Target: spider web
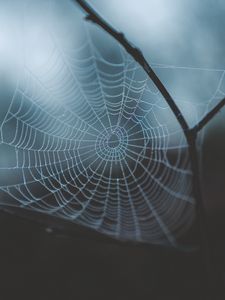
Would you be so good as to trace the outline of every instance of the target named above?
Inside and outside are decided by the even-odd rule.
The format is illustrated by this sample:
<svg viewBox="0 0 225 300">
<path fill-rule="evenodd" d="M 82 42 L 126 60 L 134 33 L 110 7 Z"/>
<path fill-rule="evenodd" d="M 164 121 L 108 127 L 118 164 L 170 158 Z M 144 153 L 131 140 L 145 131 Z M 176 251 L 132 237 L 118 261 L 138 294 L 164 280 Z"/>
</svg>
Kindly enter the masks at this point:
<svg viewBox="0 0 225 300">
<path fill-rule="evenodd" d="M 29 61 L 24 63 L 23 72 L 0 124 L 1 150 L 7 158 L 0 166 L 0 206 L 19 207 L 60 217 L 93 229 L 121 240 L 141 241 L 156 244 L 169 244 L 175 246 L 178 240 L 191 226 L 195 217 L 192 193 L 192 177 L 186 139 L 165 101 L 141 68 L 121 47 L 106 34 L 77 17 L 77 26 L 70 35 L 70 42 L 65 42 L 65 36 L 59 36 L 53 25 L 49 28 L 50 54 L 47 61 L 37 68 Z M 175 68 L 167 65 L 155 65 L 156 68 Z"/>
</svg>

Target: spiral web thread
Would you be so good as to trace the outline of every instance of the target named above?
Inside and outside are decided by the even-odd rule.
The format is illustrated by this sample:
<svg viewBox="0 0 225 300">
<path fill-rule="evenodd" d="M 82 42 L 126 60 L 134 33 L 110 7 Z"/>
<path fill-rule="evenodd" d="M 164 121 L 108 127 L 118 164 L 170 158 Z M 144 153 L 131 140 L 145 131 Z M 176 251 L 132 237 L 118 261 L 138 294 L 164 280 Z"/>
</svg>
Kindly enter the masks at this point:
<svg viewBox="0 0 225 300">
<path fill-rule="evenodd" d="M 0 187 L 1 193 L 0 206 L 20 207 L 42 212 L 69 220 L 122 240 L 142 241 L 154 244 L 169 244 L 175 246 L 178 238 L 184 234 L 194 221 L 194 202 L 192 195 L 191 173 L 186 141 L 182 131 L 164 100 L 138 64 L 118 45 L 111 41 L 107 46 L 112 50 L 106 59 L 95 43 L 96 35 L 87 28 L 82 32 L 83 38 L 76 45 L 60 47 L 55 34 L 51 33 L 53 44 L 52 52 L 46 64 L 42 66 L 37 75 L 28 66 L 24 66 L 24 77 L 18 84 L 1 125 L 1 145 L 10 156 L 10 162 L 0 167 L 1 182 Z M 165 65 L 154 65 L 160 68 L 172 68 Z M 217 92 L 222 93 L 219 86 Z"/>
</svg>

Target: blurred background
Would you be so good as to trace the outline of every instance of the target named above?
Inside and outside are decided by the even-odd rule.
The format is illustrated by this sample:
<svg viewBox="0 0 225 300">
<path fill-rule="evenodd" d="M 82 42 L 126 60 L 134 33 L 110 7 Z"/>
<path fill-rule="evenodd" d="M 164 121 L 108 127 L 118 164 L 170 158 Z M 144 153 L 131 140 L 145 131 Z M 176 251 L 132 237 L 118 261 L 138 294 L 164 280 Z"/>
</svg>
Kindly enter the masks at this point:
<svg viewBox="0 0 225 300">
<path fill-rule="evenodd" d="M 1 293 L 5 299 L 87 299 L 206 299 L 208 292 L 206 284 L 206 273 L 200 252 L 186 253 L 156 246 L 122 243 L 79 228 L 73 228 L 68 224 L 38 216 L 23 218 L 19 212 L 15 214 L 0 212 L 0 231 L 1 241 L 0 252 L 1 266 L 0 277 Z M 224 1 L 160 0 L 118 1 L 89 0 L 89 3 L 111 24 L 120 31 L 139 48 L 174 98 L 190 125 L 196 124 L 200 118 L 223 98 L 225 89 L 224 73 L 225 67 L 224 20 L 225 6 Z M 2 99 L 12 99 L 18 80 L 26 85 L 30 82 L 20 74 L 25 65 L 29 67 L 35 75 L 41 76 L 50 70 L 43 68 L 48 60 L 52 47 L 46 28 L 53 24 L 61 42 L 69 45 L 76 41 L 65 38 L 70 26 L 79 26 L 79 21 L 82 16 L 77 5 L 68 0 L 63 4 L 59 1 L 12 1 L 0 1 L 0 71 L 1 105 L 0 118 L 2 122 L 10 104 Z M 213 254 L 213 260 L 219 289 L 214 291 L 216 299 L 221 296 L 225 273 L 225 208 L 224 199 L 225 159 L 224 124 L 225 110 L 223 109 L 199 135 L 199 155 L 201 166 L 202 189 L 208 224 L 210 244 Z M 15 161 L 8 150 L 1 147 L 0 160 L 1 165 L 13 166 Z M 196 227 L 188 232 L 186 237 L 196 240 Z M 57 69 L 53 69 L 52 77 L 60 83 L 63 79 L 57 76 Z M 4 172 L 0 180 L 10 182 L 11 178 Z M 5 204 L 5 194 L 1 194 L 1 204 Z M 51 7 L 56 7 L 57 14 L 52 14 Z"/>
</svg>

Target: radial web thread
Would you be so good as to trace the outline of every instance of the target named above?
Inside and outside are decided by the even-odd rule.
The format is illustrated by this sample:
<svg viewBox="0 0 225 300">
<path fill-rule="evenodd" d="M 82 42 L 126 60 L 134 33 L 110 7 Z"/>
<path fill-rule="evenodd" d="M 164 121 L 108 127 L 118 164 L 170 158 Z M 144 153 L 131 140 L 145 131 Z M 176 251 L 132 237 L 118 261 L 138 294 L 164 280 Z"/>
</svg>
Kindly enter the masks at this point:
<svg viewBox="0 0 225 300">
<path fill-rule="evenodd" d="M 8 162 L 1 165 L 0 174 L 1 206 L 20 207 L 60 217 L 93 229 L 121 240 L 143 241 L 155 244 L 166 244 L 175 245 L 178 238 L 182 236 L 194 221 L 194 201 L 192 197 L 192 176 L 185 137 L 165 101 L 138 64 L 115 42 L 106 38 L 105 50 L 99 50 L 98 33 L 88 29 L 94 25 L 86 25 L 81 38 L 73 44 L 64 46 L 58 42 L 57 34 L 51 31 L 52 50 L 48 60 L 37 72 L 25 64 L 22 78 L 18 83 L 0 127 L 1 139 L 1 146 L 10 158 Z M 159 68 L 168 68 L 164 65 L 154 65 Z"/>
</svg>

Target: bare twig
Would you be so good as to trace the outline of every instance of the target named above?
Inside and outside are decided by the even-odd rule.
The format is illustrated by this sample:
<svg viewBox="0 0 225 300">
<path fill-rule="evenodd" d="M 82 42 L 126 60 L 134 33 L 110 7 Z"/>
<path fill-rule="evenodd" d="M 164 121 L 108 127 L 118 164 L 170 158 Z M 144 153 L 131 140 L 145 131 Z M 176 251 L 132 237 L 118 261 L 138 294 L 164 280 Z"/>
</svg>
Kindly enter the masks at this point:
<svg viewBox="0 0 225 300">
<path fill-rule="evenodd" d="M 168 104 L 184 132 L 185 136 L 189 129 L 188 125 L 183 115 L 170 94 L 166 88 L 153 70 L 148 63 L 142 53 L 138 48 L 134 46 L 128 41 L 123 33 L 117 31 L 102 18 L 85 0 L 72 0 L 79 4 L 87 14 L 87 20 L 91 21 L 95 23 L 103 29 L 118 41 L 133 58 L 142 66 L 144 70 L 152 81 L 156 86 Z"/>
<path fill-rule="evenodd" d="M 196 125 L 191 129 L 188 124 L 184 117 L 179 108 L 168 91 L 165 86 L 158 77 L 149 64 L 146 60 L 141 50 L 136 47 L 129 42 L 123 33 L 117 31 L 100 16 L 85 0 L 72 0 L 79 4 L 87 14 L 87 20 L 91 21 L 95 23 L 102 28 L 118 41 L 126 50 L 143 68 L 149 77 L 151 79 L 158 89 L 171 109 L 184 132 L 187 137 L 189 131 L 195 133 L 199 132 L 216 114 L 225 104 L 225 98 L 221 100 L 219 104 L 214 108 Z"/>
</svg>

